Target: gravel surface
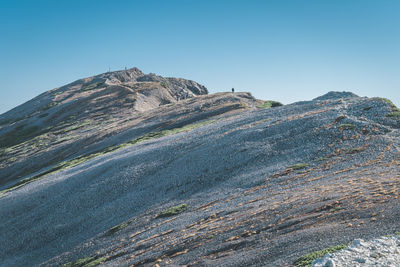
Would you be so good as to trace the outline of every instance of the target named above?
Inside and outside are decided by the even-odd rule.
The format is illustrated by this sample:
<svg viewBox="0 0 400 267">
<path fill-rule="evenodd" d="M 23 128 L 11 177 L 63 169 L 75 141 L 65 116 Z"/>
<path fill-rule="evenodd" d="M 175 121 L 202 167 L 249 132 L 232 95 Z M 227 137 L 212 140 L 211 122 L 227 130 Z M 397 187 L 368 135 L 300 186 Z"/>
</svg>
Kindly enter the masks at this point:
<svg viewBox="0 0 400 267">
<path fill-rule="evenodd" d="M 400 236 L 393 236 L 391 237 L 383 237 L 369 241 L 365 241 L 361 239 L 355 240 L 352 245 L 345 249 L 335 253 L 326 255 L 322 258 L 315 260 L 312 265 L 314 267 L 343 267 L 347 266 L 362 267 L 377 266 L 384 267 L 396 267 L 400 265 Z"/>
<path fill-rule="evenodd" d="M 136 138 L 150 130 L 181 127 L 187 124 L 216 118 L 213 123 L 188 131 L 152 139 L 95 158 L 71 168 L 52 174 L 10 192 L 0 198 L 0 266 L 55 266 L 89 257 L 102 261 L 105 266 L 167 266 L 293 266 L 294 261 L 302 255 L 359 238 L 368 239 L 393 233 L 400 230 L 400 144 L 399 121 L 386 116 L 392 109 L 383 99 L 364 98 L 336 93 L 311 101 L 305 101 L 270 109 L 256 109 L 248 94 L 229 94 L 203 96 L 183 101 L 173 106 L 160 108 L 159 113 L 152 111 L 145 121 L 106 139 L 97 145 L 115 144 Z M 189 208 L 182 213 L 169 217 L 157 217 L 163 210 L 186 203 Z"/>
</svg>

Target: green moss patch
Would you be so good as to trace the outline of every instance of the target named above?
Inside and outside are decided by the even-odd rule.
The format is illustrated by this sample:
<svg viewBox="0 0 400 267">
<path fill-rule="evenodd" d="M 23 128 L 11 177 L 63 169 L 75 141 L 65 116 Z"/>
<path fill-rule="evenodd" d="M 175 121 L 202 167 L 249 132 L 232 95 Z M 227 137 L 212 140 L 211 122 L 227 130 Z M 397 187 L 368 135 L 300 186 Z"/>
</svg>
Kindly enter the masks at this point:
<svg viewBox="0 0 400 267">
<path fill-rule="evenodd" d="M 177 215 L 185 211 L 190 207 L 186 204 L 182 204 L 180 205 L 179 205 L 171 207 L 157 215 L 156 218 L 159 218 L 172 216 Z"/>
<path fill-rule="evenodd" d="M 99 82 L 95 82 L 81 88 L 83 89 L 80 90 L 85 91 L 92 90 L 97 88 L 105 84 L 103 83 L 105 82 L 101 81 Z"/>
<path fill-rule="evenodd" d="M 356 129 L 356 125 L 347 123 L 346 124 L 342 124 L 338 126 L 339 129 L 346 130 L 352 130 Z"/>
<path fill-rule="evenodd" d="M 43 107 L 42 108 L 42 109 L 40 110 L 45 111 L 53 107 L 58 105 L 58 103 L 56 102 L 52 102 Z"/>
<path fill-rule="evenodd" d="M 131 222 L 125 222 L 123 223 L 122 223 L 111 228 L 107 231 L 106 235 L 111 235 L 127 227 L 130 223 Z"/>
<path fill-rule="evenodd" d="M 37 117 L 41 118 L 46 117 L 50 114 L 48 113 L 42 113 L 44 114 L 41 114 Z"/>
<path fill-rule="evenodd" d="M 104 257 L 100 258 L 92 257 L 87 257 L 78 260 L 74 262 L 69 262 L 62 265 L 62 267 L 92 267 L 97 266 L 102 263 L 103 263 L 108 259 Z"/>
<path fill-rule="evenodd" d="M 298 170 L 303 169 L 309 166 L 308 165 L 307 163 L 299 163 L 294 165 L 293 165 L 287 168 L 289 168 L 294 170 Z"/>
<path fill-rule="evenodd" d="M 392 112 L 387 114 L 386 116 L 392 118 L 396 119 L 400 119 L 400 109 L 390 100 L 386 98 L 374 98 L 374 99 L 380 100 L 387 103 L 390 107 L 392 111 Z"/>
<path fill-rule="evenodd" d="M 311 267 L 312 265 L 312 261 L 313 261 L 318 258 L 320 258 L 326 255 L 327 254 L 336 252 L 343 249 L 347 248 L 347 246 L 343 244 L 339 245 L 330 247 L 322 250 L 312 252 L 312 253 L 305 255 L 297 259 L 294 263 L 295 266 L 298 267 Z"/>
<path fill-rule="evenodd" d="M 264 103 L 259 105 L 257 105 L 257 108 L 269 109 L 270 108 L 276 107 L 283 106 L 283 104 L 277 101 L 269 100 L 268 101 L 264 101 Z"/>
<path fill-rule="evenodd" d="M 396 111 L 394 111 L 388 114 L 387 113 L 387 117 L 393 118 L 400 119 L 400 110 Z"/>
<path fill-rule="evenodd" d="M 365 147 L 359 147 L 357 148 L 351 148 L 346 150 L 345 153 L 348 154 L 353 154 L 361 152 L 365 150 Z"/>
</svg>

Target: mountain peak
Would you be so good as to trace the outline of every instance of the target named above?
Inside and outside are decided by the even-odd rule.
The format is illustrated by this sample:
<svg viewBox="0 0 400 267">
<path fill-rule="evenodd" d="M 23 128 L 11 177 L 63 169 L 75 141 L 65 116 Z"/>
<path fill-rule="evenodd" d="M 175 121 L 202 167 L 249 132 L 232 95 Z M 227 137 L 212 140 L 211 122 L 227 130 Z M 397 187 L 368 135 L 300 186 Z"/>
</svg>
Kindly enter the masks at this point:
<svg viewBox="0 0 400 267">
<path fill-rule="evenodd" d="M 359 97 L 359 96 L 351 92 L 343 91 L 342 92 L 338 91 L 331 91 L 323 95 L 313 99 L 314 100 L 328 100 L 333 99 L 348 98 Z"/>
<path fill-rule="evenodd" d="M 127 82 L 136 82 L 139 77 L 142 77 L 146 75 L 139 69 L 135 67 L 129 69 L 110 72 L 107 72 L 93 77 L 96 77 L 104 79 L 105 79 L 105 83 L 109 85 L 119 84 Z"/>
</svg>

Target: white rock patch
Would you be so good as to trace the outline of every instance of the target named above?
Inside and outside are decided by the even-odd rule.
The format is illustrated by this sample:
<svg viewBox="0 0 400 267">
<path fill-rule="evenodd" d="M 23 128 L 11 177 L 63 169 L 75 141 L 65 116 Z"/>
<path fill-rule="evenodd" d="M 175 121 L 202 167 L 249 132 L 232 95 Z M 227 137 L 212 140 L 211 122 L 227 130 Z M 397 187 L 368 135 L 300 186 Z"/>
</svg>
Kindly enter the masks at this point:
<svg viewBox="0 0 400 267">
<path fill-rule="evenodd" d="M 369 241 L 365 241 L 361 239 L 355 240 L 351 246 L 346 249 L 330 254 L 328 254 L 321 258 L 314 260 L 312 264 L 313 267 L 340 267 L 344 266 L 359 267 L 375 266 L 396 267 L 400 266 L 400 236 L 394 236 L 392 237 L 383 237 Z"/>
</svg>

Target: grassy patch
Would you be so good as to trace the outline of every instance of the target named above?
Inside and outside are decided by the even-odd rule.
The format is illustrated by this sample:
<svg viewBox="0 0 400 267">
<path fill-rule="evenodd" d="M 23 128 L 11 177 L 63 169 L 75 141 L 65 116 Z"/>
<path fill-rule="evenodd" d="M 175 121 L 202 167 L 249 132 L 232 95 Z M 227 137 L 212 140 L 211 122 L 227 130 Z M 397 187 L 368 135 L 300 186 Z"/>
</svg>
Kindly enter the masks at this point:
<svg viewBox="0 0 400 267">
<path fill-rule="evenodd" d="M 27 117 L 20 117 L 16 118 L 15 119 L 13 118 L 7 119 L 0 121 L 0 126 L 7 124 L 9 124 L 17 122 L 22 120 L 26 118 Z"/>
<path fill-rule="evenodd" d="M 45 117 L 49 115 L 49 113 L 44 113 L 42 114 L 41 114 L 37 117 L 41 118 Z"/>
<path fill-rule="evenodd" d="M 386 98 L 382 98 L 378 97 L 379 98 L 375 98 L 373 99 L 377 99 L 387 103 L 387 105 L 388 103 L 390 107 L 394 109 L 397 109 L 396 105 L 390 100 Z"/>
<path fill-rule="evenodd" d="M 41 109 L 43 111 L 45 111 L 53 107 L 58 105 L 58 103 L 56 102 L 52 102 L 48 104 Z"/>
<path fill-rule="evenodd" d="M 106 235 L 111 235 L 127 227 L 130 223 L 131 222 L 125 222 L 123 223 L 122 223 L 111 228 L 107 231 Z"/>
<path fill-rule="evenodd" d="M 87 257 L 78 260 L 74 262 L 69 262 L 62 265 L 62 267 L 92 267 L 97 266 L 102 263 L 103 263 L 108 259 L 104 257 L 100 258 L 91 257 Z"/>
<path fill-rule="evenodd" d="M 312 261 L 318 258 L 320 258 L 329 253 L 333 253 L 343 249 L 347 248 L 347 246 L 343 244 L 339 245 L 330 247 L 325 249 L 313 252 L 309 254 L 303 256 L 297 259 L 294 263 L 295 266 L 298 267 L 311 267 L 312 265 L 311 266 Z"/>
<path fill-rule="evenodd" d="M 298 170 L 308 167 L 308 164 L 306 163 L 299 163 L 294 165 L 293 165 L 287 168 L 289 168 L 294 170 Z"/>
<path fill-rule="evenodd" d="M 95 82 L 81 88 L 83 89 L 80 90 L 85 91 L 92 90 L 97 88 L 105 84 L 103 83 L 105 82 L 101 81 L 99 82 Z"/>
<path fill-rule="evenodd" d="M 161 82 L 160 85 L 165 88 L 168 88 L 168 86 L 165 82 Z"/>
<path fill-rule="evenodd" d="M 269 109 L 270 108 L 276 107 L 283 106 L 283 104 L 279 102 L 271 100 L 267 100 L 269 101 L 265 101 L 263 104 L 257 105 L 257 108 Z"/>
<path fill-rule="evenodd" d="M 34 126 L 26 127 L 26 125 L 21 125 L 7 133 L 3 134 L 0 138 L 0 147 L 10 147 L 16 145 L 34 137 L 35 137 L 43 133 L 43 131 L 48 131 L 46 130 L 40 130 L 39 126 Z"/>
<path fill-rule="evenodd" d="M 400 119 L 400 109 L 390 100 L 386 98 L 374 98 L 380 100 L 387 103 L 390 107 L 392 111 L 392 112 L 387 114 L 386 116 L 391 118 Z"/>
<path fill-rule="evenodd" d="M 365 150 L 365 147 L 360 147 L 356 148 L 351 148 L 345 151 L 346 154 L 353 154 L 358 153 Z"/>
<path fill-rule="evenodd" d="M 324 157 L 320 157 L 314 160 L 316 162 L 325 161 L 329 159 L 330 158 Z"/>
<path fill-rule="evenodd" d="M 1 121 L 0 122 L 0 126 L 5 125 L 10 123 L 15 119 L 5 119 Z"/>
<path fill-rule="evenodd" d="M 356 129 L 356 125 L 348 123 L 344 124 L 342 124 L 338 126 L 339 129 L 348 130 L 352 130 Z"/>
<path fill-rule="evenodd" d="M 157 215 L 156 218 L 159 218 L 172 216 L 177 215 L 187 210 L 190 207 L 186 204 L 182 204 L 180 205 L 179 205 L 171 207 Z"/>
<path fill-rule="evenodd" d="M 334 212 L 339 211 L 343 209 L 339 206 L 336 207 L 329 211 Z"/>
<path fill-rule="evenodd" d="M 394 111 L 388 114 L 387 113 L 387 117 L 393 118 L 400 119 L 400 110 L 398 111 Z"/>
<path fill-rule="evenodd" d="M 72 131 L 76 130 L 85 126 L 87 126 L 91 124 L 93 122 L 90 120 L 83 120 L 85 121 L 76 122 L 72 124 L 69 125 L 72 125 L 68 127 L 64 127 L 68 125 L 62 125 L 63 128 L 60 129 L 54 132 L 54 134 L 58 135 L 59 134 L 64 134 L 69 132 Z"/>
</svg>

